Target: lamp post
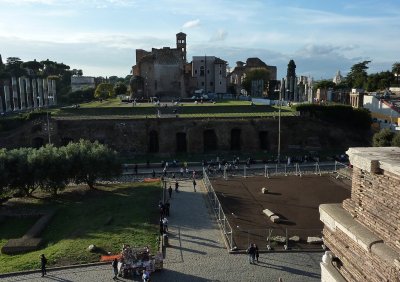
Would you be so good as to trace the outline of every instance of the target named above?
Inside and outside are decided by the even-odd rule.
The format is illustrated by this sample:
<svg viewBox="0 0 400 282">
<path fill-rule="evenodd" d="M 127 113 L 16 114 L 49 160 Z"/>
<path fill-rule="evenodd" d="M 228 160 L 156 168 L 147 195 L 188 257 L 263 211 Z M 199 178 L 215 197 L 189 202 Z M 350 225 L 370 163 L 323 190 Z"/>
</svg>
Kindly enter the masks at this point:
<svg viewBox="0 0 400 282">
<path fill-rule="evenodd" d="M 281 146 L 281 112 L 282 98 L 282 94 L 280 90 L 279 95 L 279 100 L 278 123 L 278 158 L 277 163 L 280 164 L 280 160 Z"/>
</svg>

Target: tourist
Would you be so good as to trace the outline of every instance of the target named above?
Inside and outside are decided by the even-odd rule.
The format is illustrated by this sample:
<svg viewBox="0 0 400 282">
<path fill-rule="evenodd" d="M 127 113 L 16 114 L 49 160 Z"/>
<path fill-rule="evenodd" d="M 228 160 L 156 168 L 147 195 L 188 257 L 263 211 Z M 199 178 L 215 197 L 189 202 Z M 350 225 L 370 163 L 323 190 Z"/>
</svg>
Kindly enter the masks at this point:
<svg viewBox="0 0 400 282">
<path fill-rule="evenodd" d="M 144 270 L 143 269 L 143 274 L 142 276 L 143 282 L 147 282 L 150 281 L 150 273 L 148 271 Z"/>
<path fill-rule="evenodd" d="M 112 263 L 113 271 L 114 275 L 113 280 L 117 279 L 118 271 L 118 262 L 116 258 L 115 257 Z"/>
<path fill-rule="evenodd" d="M 172 189 L 171 184 L 168 189 L 169 197 L 170 200 L 172 197 Z"/>
<path fill-rule="evenodd" d="M 156 174 L 154 168 L 152 171 L 152 178 L 156 178 L 155 177 Z"/>
<path fill-rule="evenodd" d="M 172 174 L 172 178 L 174 181 L 175 177 L 175 173 Z"/>
<path fill-rule="evenodd" d="M 175 183 L 175 192 L 178 192 L 179 184 L 177 180 Z"/>
<path fill-rule="evenodd" d="M 247 250 L 247 252 L 249 256 L 249 260 L 250 264 L 254 264 L 255 262 L 255 248 L 253 243 L 252 242 Z"/>
<path fill-rule="evenodd" d="M 168 230 L 168 221 L 167 217 L 164 217 L 162 220 L 163 225 L 164 229 L 164 233 L 166 233 Z"/>
<path fill-rule="evenodd" d="M 181 166 L 180 171 L 181 177 L 183 177 L 184 172 L 184 168 L 182 167 Z"/>
<path fill-rule="evenodd" d="M 164 233 L 164 227 L 163 223 L 162 218 L 160 218 L 159 225 L 159 229 L 160 235 L 163 235 Z"/>
<path fill-rule="evenodd" d="M 41 260 L 41 269 L 42 277 L 47 274 L 46 269 L 47 259 L 44 254 L 41 254 L 40 258 Z"/>
<path fill-rule="evenodd" d="M 196 184 L 197 184 L 195 179 L 193 179 L 193 184 L 194 192 L 196 192 Z"/>
<path fill-rule="evenodd" d="M 134 169 L 135 175 L 138 175 L 138 164 L 135 164 Z"/>
</svg>

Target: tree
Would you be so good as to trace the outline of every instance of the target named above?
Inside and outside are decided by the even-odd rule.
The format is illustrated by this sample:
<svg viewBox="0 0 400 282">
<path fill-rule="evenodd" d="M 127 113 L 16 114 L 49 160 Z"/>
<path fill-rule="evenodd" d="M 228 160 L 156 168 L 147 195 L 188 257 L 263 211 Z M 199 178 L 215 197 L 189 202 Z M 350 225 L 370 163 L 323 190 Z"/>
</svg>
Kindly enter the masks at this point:
<svg viewBox="0 0 400 282">
<path fill-rule="evenodd" d="M 106 99 L 111 97 L 115 97 L 115 93 L 113 87 L 113 85 L 109 83 L 100 83 L 97 87 L 95 91 L 94 97 L 97 98 Z"/>
<path fill-rule="evenodd" d="M 110 149 L 105 145 L 101 144 L 97 141 L 93 142 L 93 143 L 87 140 L 80 140 L 79 143 L 70 143 L 65 147 L 66 155 L 68 162 L 72 164 L 68 172 L 69 177 L 73 179 L 76 184 L 84 182 L 92 189 L 93 189 L 98 178 L 104 178 L 113 177 L 119 175 L 121 170 L 121 164 L 116 152 Z"/>
<path fill-rule="evenodd" d="M 373 139 L 373 145 L 374 147 L 378 147 L 391 146 L 391 143 L 394 136 L 394 134 L 390 129 L 386 128 L 387 129 L 382 129 L 382 130 L 374 134 Z"/>
<path fill-rule="evenodd" d="M 9 57 L 8 56 L 7 61 L 5 68 L 5 71 L 9 73 L 11 76 L 15 76 L 17 77 L 22 76 L 26 74 L 26 71 L 22 68 L 21 67 L 22 63 L 23 63 L 19 57 Z"/>
<path fill-rule="evenodd" d="M 331 80 L 321 80 L 317 82 L 314 85 L 314 89 L 322 89 L 335 88 L 336 86 L 336 84 Z"/>
<path fill-rule="evenodd" d="M 242 82 L 242 85 L 245 90 L 249 93 L 251 93 L 252 81 L 256 81 L 260 80 L 264 81 L 264 87 L 263 91 L 267 88 L 270 75 L 269 71 L 265 69 L 253 69 L 251 70 L 250 70 L 245 73 L 245 77 Z"/>
<path fill-rule="evenodd" d="M 366 83 L 368 75 L 367 72 L 368 67 L 367 65 L 372 61 L 363 61 L 352 66 L 351 69 L 346 78 L 346 80 L 349 86 L 353 88 L 364 88 L 364 84 Z"/>
<path fill-rule="evenodd" d="M 114 90 L 115 95 L 125 95 L 127 91 L 127 87 L 124 83 L 120 82 L 117 82 L 114 86 L 113 90 Z"/>
<path fill-rule="evenodd" d="M 399 84 L 400 68 L 400 62 L 395 62 L 392 66 L 392 71 L 393 75 L 397 76 L 396 77 L 397 86 Z"/>
<path fill-rule="evenodd" d="M 42 63 L 36 61 L 36 58 L 35 60 L 22 63 L 22 67 L 25 68 L 30 69 L 34 71 L 36 75 L 40 73 L 44 66 Z"/>
<path fill-rule="evenodd" d="M 8 192 L 9 192 L 8 185 L 8 175 L 6 165 L 7 155 L 7 151 L 4 149 L 0 149 L 0 200 L 7 196 Z"/>
<path fill-rule="evenodd" d="M 399 147 L 400 147 L 400 133 L 396 133 L 393 138 L 392 141 L 392 146 Z"/>
</svg>

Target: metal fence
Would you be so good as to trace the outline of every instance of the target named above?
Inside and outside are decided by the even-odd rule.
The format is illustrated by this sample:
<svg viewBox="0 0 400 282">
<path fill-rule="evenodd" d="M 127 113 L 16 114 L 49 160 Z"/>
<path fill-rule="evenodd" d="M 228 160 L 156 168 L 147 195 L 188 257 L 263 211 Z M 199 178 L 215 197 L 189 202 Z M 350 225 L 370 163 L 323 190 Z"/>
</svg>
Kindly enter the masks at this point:
<svg viewBox="0 0 400 282">
<path fill-rule="evenodd" d="M 351 179 L 352 169 L 349 165 L 335 161 L 328 163 L 311 163 L 301 164 L 295 163 L 291 165 L 283 164 L 270 164 L 263 167 L 259 166 L 251 166 L 233 167 L 229 168 L 225 166 L 223 170 L 212 170 L 203 167 L 203 179 L 207 192 L 209 201 L 214 211 L 216 218 L 225 237 L 230 250 L 242 250 L 247 248 L 250 243 L 256 243 L 260 250 L 321 250 L 324 246 L 322 239 L 321 229 L 295 229 L 289 228 L 271 229 L 273 228 L 263 229 L 243 230 L 238 226 L 233 229 L 229 223 L 209 178 L 222 177 L 225 179 L 236 177 L 265 176 L 266 178 L 274 176 L 296 175 L 300 177 L 304 175 L 314 174 L 319 175 L 331 173 L 336 178 L 342 178 Z"/>
<path fill-rule="evenodd" d="M 314 174 L 319 175 L 331 173 L 350 179 L 351 177 L 352 169 L 347 165 L 336 161 L 334 162 L 327 162 L 321 163 L 317 162 L 311 163 L 293 163 L 289 165 L 287 164 L 277 164 L 253 165 L 231 165 L 218 169 L 214 167 L 207 167 L 205 170 L 209 177 L 222 177 L 226 179 L 234 177 L 264 176 L 265 177 L 294 175 L 301 176 L 308 174 Z"/>
<path fill-rule="evenodd" d="M 233 236 L 233 230 L 224 212 L 216 194 L 214 189 L 213 188 L 208 176 L 204 168 L 203 169 L 203 179 L 207 193 L 209 201 L 213 210 L 218 223 L 225 237 L 229 249 L 232 250 L 236 249 L 236 244 L 234 243 Z"/>
</svg>

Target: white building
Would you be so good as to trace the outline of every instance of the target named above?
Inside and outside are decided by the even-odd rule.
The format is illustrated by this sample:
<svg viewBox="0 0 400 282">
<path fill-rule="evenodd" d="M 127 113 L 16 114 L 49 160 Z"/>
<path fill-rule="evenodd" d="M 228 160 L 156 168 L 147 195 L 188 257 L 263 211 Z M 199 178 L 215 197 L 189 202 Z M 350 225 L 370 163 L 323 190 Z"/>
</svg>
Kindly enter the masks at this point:
<svg viewBox="0 0 400 282">
<path fill-rule="evenodd" d="M 364 95 L 363 107 L 367 109 L 371 112 L 371 117 L 376 120 L 379 124 L 381 128 L 390 128 L 395 131 L 398 127 L 400 120 L 400 106 L 399 108 L 400 101 L 379 99 L 373 95 Z"/>
</svg>

